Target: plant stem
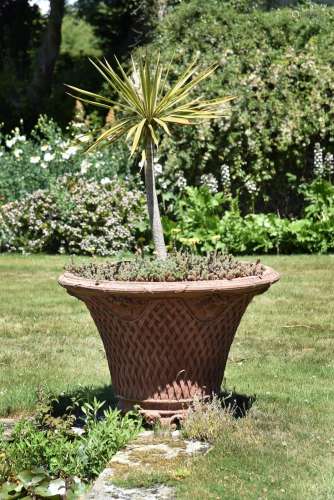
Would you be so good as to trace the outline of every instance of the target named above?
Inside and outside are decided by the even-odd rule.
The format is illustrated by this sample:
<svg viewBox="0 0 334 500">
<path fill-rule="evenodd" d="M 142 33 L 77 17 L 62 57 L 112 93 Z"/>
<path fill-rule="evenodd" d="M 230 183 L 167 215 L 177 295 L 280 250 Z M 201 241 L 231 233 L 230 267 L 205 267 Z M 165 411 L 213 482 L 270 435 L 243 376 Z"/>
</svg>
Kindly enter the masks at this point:
<svg viewBox="0 0 334 500">
<path fill-rule="evenodd" d="M 154 153 L 153 144 L 151 138 L 148 138 L 146 144 L 146 156 L 145 175 L 145 179 L 147 202 L 148 211 L 153 240 L 156 254 L 159 259 L 164 260 L 167 258 L 167 253 L 164 238 L 158 202 L 155 185 L 154 164 Z"/>
</svg>

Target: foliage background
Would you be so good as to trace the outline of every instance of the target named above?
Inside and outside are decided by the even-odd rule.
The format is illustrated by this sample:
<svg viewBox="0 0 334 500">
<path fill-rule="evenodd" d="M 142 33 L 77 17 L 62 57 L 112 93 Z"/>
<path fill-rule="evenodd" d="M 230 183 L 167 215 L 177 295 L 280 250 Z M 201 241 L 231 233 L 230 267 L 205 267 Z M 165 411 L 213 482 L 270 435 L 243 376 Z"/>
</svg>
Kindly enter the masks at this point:
<svg viewBox="0 0 334 500">
<path fill-rule="evenodd" d="M 255 10 L 250 13 L 238 13 L 233 7 L 223 6 L 219 0 L 195 1 L 185 2 L 160 25 L 153 47 L 161 50 L 164 58 L 168 61 L 175 53 L 173 68 L 177 73 L 196 53 L 205 64 L 216 62 L 219 57 L 220 68 L 208 83 L 203 84 L 201 91 L 210 97 L 218 96 L 222 91 L 236 95 L 238 99 L 232 107 L 229 119 L 217 121 L 209 126 L 205 124 L 196 129 L 184 128 L 182 132 L 164 143 L 163 162 L 167 168 L 184 169 L 191 184 L 195 184 L 201 173 L 212 173 L 219 180 L 221 164 L 227 164 L 230 170 L 233 195 L 239 193 L 242 206 L 247 209 L 255 196 L 255 208 L 260 211 L 278 211 L 282 215 L 298 215 L 303 204 L 297 189 L 301 181 L 309 180 L 312 176 L 314 144 L 320 141 L 330 153 L 334 151 L 334 99 L 334 62 L 331 54 L 334 32 L 334 10 L 322 7 L 309 6 L 295 10 L 285 9 L 268 12 Z"/>
<path fill-rule="evenodd" d="M 83 200 L 95 196 L 107 210 L 111 194 L 104 183 L 116 189 L 117 182 L 136 199 L 142 199 L 143 186 L 140 158 L 128 159 L 128 144 L 118 145 L 87 157 L 82 154 L 86 146 L 81 137 L 96 126 L 117 119 L 117 106 L 107 114 L 79 105 L 65 94 L 63 82 L 106 94 L 108 90 L 96 72 L 92 70 L 86 58 L 105 56 L 111 60 L 115 52 L 126 65 L 131 54 L 138 55 L 142 50 L 160 51 L 164 63 L 173 58 L 171 78 L 175 77 L 195 55 L 203 66 L 218 62 L 220 66 L 213 78 L 203 84 L 200 91 L 209 97 L 230 93 L 237 96 L 226 118 L 194 128 L 175 130 L 172 138 L 163 138 L 158 154 L 156 169 L 159 194 L 169 246 L 192 248 L 200 252 L 220 248 L 238 253 L 263 252 L 327 252 L 333 250 L 334 99 L 334 60 L 332 56 L 334 37 L 334 9 L 325 2 L 257 0 L 147 0 L 126 2 L 122 0 L 80 0 L 66 7 L 61 27 L 62 39 L 52 78 L 50 93 L 32 113 L 28 89 L 38 63 L 38 56 L 50 19 L 27 1 L 7 0 L 0 5 L 0 119 L 3 123 L 0 141 L 0 215 L 2 222 L 0 242 L 1 250 L 86 251 L 87 246 L 80 240 L 73 244 L 70 235 L 78 230 L 67 206 L 69 178 L 79 188 Z M 86 230 L 95 236 L 88 253 L 113 253 L 116 249 L 109 240 L 98 241 L 101 221 L 89 204 L 80 217 L 90 221 Z M 135 242 L 129 240 L 128 250 L 148 248 L 146 216 L 140 203 L 141 208 L 134 208 Z M 72 227 L 63 243 L 53 213 L 61 213 L 62 224 Z M 38 203 L 51 197 L 56 208 L 51 214 Z M 123 221 L 124 203 L 114 205 L 114 216 Z M 40 224 L 49 228 L 49 238 L 39 237 Z M 119 223 L 120 240 L 126 238 Z"/>
</svg>

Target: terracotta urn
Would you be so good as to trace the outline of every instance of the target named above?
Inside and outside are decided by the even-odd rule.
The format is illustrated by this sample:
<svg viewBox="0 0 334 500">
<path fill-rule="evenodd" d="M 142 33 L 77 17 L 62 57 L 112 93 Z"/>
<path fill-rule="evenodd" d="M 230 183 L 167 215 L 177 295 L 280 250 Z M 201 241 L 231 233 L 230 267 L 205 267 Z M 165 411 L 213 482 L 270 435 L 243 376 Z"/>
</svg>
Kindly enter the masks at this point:
<svg viewBox="0 0 334 500">
<path fill-rule="evenodd" d="M 112 384 L 121 410 L 126 411 L 137 405 L 148 420 L 158 419 L 170 423 L 184 417 L 195 396 L 206 397 L 219 393 L 230 348 L 242 316 L 254 296 L 264 292 L 279 279 L 279 274 L 266 266 L 262 277 L 255 276 L 225 280 L 186 282 L 133 282 L 89 280 L 66 272 L 59 279 L 59 283 L 67 292 L 85 303 L 98 329 L 104 345 L 112 379 Z"/>
</svg>

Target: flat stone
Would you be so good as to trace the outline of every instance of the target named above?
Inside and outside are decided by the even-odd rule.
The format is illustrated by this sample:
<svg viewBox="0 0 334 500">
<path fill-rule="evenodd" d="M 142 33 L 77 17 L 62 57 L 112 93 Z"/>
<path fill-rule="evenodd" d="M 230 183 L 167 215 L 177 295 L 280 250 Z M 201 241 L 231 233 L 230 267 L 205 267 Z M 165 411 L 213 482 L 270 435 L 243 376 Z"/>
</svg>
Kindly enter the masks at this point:
<svg viewBox="0 0 334 500">
<path fill-rule="evenodd" d="M 142 439 L 153 438 L 154 436 L 155 435 L 153 430 L 144 430 L 146 431 L 142 431 L 138 436 L 139 439 Z"/>
<path fill-rule="evenodd" d="M 175 494 L 173 488 L 165 485 L 159 484 L 146 488 L 124 488 L 113 484 L 113 480 L 121 472 L 121 476 L 126 479 L 127 473 L 146 471 L 154 472 L 157 467 L 156 463 L 163 464 L 165 463 L 172 467 L 174 462 L 179 457 L 189 457 L 193 455 L 207 453 L 211 447 L 208 443 L 182 439 L 181 433 L 170 432 L 162 434 L 156 434 L 152 431 L 145 431 L 138 436 L 136 440 L 128 444 L 125 448 L 114 455 L 107 467 L 100 475 L 89 492 L 85 495 L 85 500 L 107 500 L 111 499 L 130 500 L 171 500 L 175 498 Z"/>
<path fill-rule="evenodd" d="M 171 500 L 175 499 L 175 495 L 173 489 L 164 485 L 158 485 L 147 488 L 121 488 L 112 484 L 111 479 L 113 472 L 112 468 L 108 467 L 101 473 L 90 492 L 85 496 L 85 500 L 109 500 L 113 499 L 126 500 Z"/>
<path fill-rule="evenodd" d="M 209 444 L 205 442 L 197 441 L 189 440 L 191 441 L 185 441 L 186 443 L 186 452 L 189 456 L 190 455 L 201 453 L 205 453 L 209 450 L 210 446 Z"/>
<path fill-rule="evenodd" d="M 12 432 L 15 425 L 18 421 L 20 419 L 16 418 L 0 418 L 0 425 L 3 425 L 4 429 L 4 436 L 7 441 L 10 437 Z"/>
<path fill-rule="evenodd" d="M 172 432 L 171 431 L 171 435 L 173 439 L 179 439 L 181 436 L 181 432 L 180 430 L 176 430 Z"/>
</svg>

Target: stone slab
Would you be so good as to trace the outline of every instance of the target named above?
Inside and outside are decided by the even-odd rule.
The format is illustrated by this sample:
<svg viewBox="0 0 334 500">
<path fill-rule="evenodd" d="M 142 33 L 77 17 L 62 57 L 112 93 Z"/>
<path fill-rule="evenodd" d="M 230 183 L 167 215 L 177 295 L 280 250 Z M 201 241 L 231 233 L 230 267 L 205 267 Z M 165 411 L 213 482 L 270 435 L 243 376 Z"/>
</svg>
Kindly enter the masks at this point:
<svg viewBox="0 0 334 500">
<path fill-rule="evenodd" d="M 184 440 L 179 431 L 161 433 L 152 431 L 143 431 L 134 441 L 129 443 L 124 449 L 115 454 L 106 468 L 100 475 L 89 492 L 85 495 L 85 500 L 109 500 L 113 499 L 128 500 L 171 500 L 175 498 L 174 488 L 161 484 L 145 488 L 125 488 L 113 484 L 113 479 L 121 468 L 123 476 L 128 472 L 147 470 L 154 472 L 157 461 L 161 464 L 165 463 L 172 465 L 174 460 L 184 457 L 190 457 L 199 454 L 207 453 L 210 449 L 210 444 L 198 441 Z"/>
</svg>

